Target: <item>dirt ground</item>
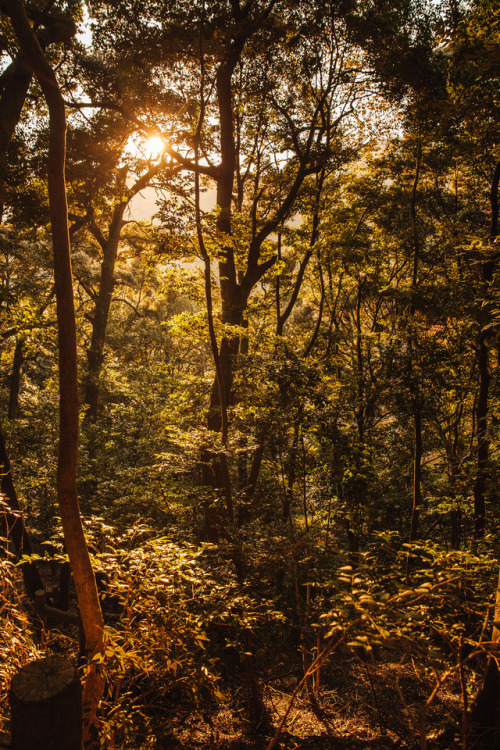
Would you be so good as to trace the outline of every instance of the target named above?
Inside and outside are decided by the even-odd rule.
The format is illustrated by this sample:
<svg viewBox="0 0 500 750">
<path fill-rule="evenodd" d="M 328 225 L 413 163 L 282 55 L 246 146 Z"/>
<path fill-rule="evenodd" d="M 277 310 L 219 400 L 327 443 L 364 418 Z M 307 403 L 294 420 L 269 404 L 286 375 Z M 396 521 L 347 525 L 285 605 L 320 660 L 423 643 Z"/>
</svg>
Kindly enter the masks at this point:
<svg viewBox="0 0 500 750">
<path fill-rule="evenodd" d="M 332 655 L 320 674 L 320 687 L 316 710 L 312 708 L 305 689 L 300 690 L 289 709 L 294 689 L 302 675 L 293 670 L 268 680 L 262 690 L 263 701 L 267 712 L 267 726 L 251 729 L 245 718 L 248 713 L 244 685 L 233 686 L 231 698 L 225 693 L 228 700 L 209 711 L 187 714 L 172 713 L 166 724 L 165 734 L 158 732 L 158 747 L 162 750 L 181 750 L 209 748 L 224 750 L 266 750 L 283 716 L 289 710 L 288 716 L 275 747 L 290 750 L 361 750 L 369 748 L 375 750 L 416 750 L 425 746 L 421 742 L 423 707 L 436 686 L 432 677 L 420 674 L 416 666 L 404 659 L 395 651 L 385 650 L 377 660 L 364 661 L 345 648 Z M 461 729 L 462 715 L 462 699 L 459 680 L 450 678 L 440 689 L 428 709 L 426 719 L 427 750 L 452 750 L 464 747 Z"/>
</svg>

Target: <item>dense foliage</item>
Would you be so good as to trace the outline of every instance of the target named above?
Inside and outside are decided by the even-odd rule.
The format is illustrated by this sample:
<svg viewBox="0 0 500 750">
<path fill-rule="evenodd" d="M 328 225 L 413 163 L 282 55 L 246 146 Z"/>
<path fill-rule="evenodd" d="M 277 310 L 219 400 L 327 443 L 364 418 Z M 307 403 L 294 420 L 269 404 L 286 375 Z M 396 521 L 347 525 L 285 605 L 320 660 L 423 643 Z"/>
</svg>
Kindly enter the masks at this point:
<svg viewBox="0 0 500 750">
<path fill-rule="evenodd" d="M 25 570 L 35 565 L 52 606 L 74 609 L 57 486 L 61 363 L 53 268 L 54 207 L 47 188 L 47 156 L 54 125 L 16 25 L 15 7 L 26 7 L 32 30 L 56 76 L 66 111 L 66 192 L 74 294 L 80 400 L 77 490 L 104 620 L 103 645 L 88 657 L 104 681 L 98 717 L 102 748 L 162 748 L 161 736 L 183 746 L 183 724 L 191 712 L 206 726 L 204 747 L 226 747 L 213 721 L 222 704 L 244 718 L 247 747 L 265 748 L 292 741 L 285 724 L 296 700 L 304 700 L 320 725 L 327 728 L 338 664 L 366 677 L 376 709 L 361 717 L 375 747 L 414 747 L 473 747 L 499 744 L 498 719 L 484 712 L 483 677 L 495 670 L 498 633 L 495 594 L 498 571 L 499 367 L 498 223 L 500 170 L 499 89 L 500 10 L 488 0 L 465 2 L 238 1 L 50 2 L 0 1 L 0 391 L 3 535 L 0 581 L 0 709 L 6 723 L 8 680 L 27 659 L 57 651 L 78 657 L 77 627 L 42 628 Z M 379 693 L 372 676 L 393 664 L 392 693 Z M 277 709 L 270 696 L 283 688 L 287 699 Z M 390 699 L 404 718 L 391 723 Z M 490 704 L 500 706 L 499 683 Z"/>
</svg>

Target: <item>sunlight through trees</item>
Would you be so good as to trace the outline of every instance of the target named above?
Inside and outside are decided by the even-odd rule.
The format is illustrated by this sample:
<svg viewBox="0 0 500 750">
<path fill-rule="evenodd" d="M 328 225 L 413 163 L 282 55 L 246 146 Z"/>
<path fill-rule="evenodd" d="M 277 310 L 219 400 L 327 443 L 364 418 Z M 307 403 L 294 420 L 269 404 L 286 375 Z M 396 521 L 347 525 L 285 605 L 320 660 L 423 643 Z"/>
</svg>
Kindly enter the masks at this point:
<svg viewBox="0 0 500 750">
<path fill-rule="evenodd" d="M 154 747 L 313 748 L 342 747 L 500 748 L 500 682 L 498 670 L 499 362 L 500 11 L 491 0 L 464 2 L 318 0 L 98 0 L 0 0 L 0 442 L 1 486 L 0 729 L 12 733 L 12 748 L 26 750 L 39 740 L 23 717 L 36 709 L 25 696 L 47 696 L 34 675 L 50 673 L 54 685 L 72 684 L 69 710 L 57 691 L 50 698 L 55 717 L 40 732 L 59 726 L 58 712 L 73 716 L 68 732 L 78 747 L 145 750 Z"/>
</svg>

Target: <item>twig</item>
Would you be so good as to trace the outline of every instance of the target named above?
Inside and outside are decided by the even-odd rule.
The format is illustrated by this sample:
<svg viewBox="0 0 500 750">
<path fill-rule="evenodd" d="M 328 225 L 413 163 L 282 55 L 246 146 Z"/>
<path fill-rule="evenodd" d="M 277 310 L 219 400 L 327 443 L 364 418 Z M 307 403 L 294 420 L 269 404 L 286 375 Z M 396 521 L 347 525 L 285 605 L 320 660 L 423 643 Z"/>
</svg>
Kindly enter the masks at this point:
<svg viewBox="0 0 500 750">
<path fill-rule="evenodd" d="M 464 670 L 464 663 L 462 659 L 463 639 L 463 635 L 461 633 L 458 648 L 458 656 L 460 680 L 462 699 L 462 742 L 463 750 L 467 750 L 468 722 L 467 718 L 468 710 L 468 704 L 467 685 Z"/>
<path fill-rule="evenodd" d="M 373 682 L 370 669 L 366 663 L 360 658 L 358 654 L 354 654 L 357 658 L 362 664 L 366 671 L 374 699 L 378 717 L 378 721 L 380 730 L 383 735 L 387 733 L 387 728 L 384 720 L 383 719 L 381 710 L 376 691 Z"/>
<path fill-rule="evenodd" d="M 305 684 L 307 679 L 312 675 L 320 664 L 344 641 L 348 631 L 358 620 L 348 626 L 342 635 L 333 643 L 327 645 L 320 654 L 318 654 L 301 680 L 295 688 L 291 696 L 286 710 L 278 726 L 272 739 L 267 746 L 265 750 L 272 750 L 275 748 L 296 697 Z"/>
<path fill-rule="evenodd" d="M 454 670 L 450 669 L 441 674 L 435 671 L 436 683 L 433 690 L 427 699 L 421 711 L 420 722 L 420 750 L 427 750 L 428 747 L 427 742 L 427 713 L 430 706 L 437 694 L 441 686 Z"/>
</svg>

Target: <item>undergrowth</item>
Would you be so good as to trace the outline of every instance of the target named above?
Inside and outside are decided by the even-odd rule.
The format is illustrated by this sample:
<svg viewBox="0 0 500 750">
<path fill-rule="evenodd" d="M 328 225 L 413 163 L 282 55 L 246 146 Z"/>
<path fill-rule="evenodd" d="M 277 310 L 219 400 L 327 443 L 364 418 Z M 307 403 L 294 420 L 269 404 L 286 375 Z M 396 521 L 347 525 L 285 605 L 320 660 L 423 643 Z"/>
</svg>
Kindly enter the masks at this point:
<svg viewBox="0 0 500 750">
<path fill-rule="evenodd" d="M 287 654 L 295 680 L 289 695 L 289 707 L 302 694 L 317 713 L 324 709 L 327 665 L 341 649 L 369 664 L 385 661 L 387 649 L 396 650 L 428 691 L 425 698 L 413 711 L 417 719 L 413 731 L 424 748 L 429 735 L 445 731 L 447 723 L 429 712 L 447 681 L 458 685 L 460 711 L 453 719 L 453 730 L 465 748 L 470 730 L 467 715 L 491 650 L 491 627 L 497 566 L 493 557 L 443 548 L 433 543 L 404 544 L 394 533 L 374 536 L 364 552 L 352 556 L 337 553 L 314 532 L 291 541 L 277 531 L 266 538 L 258 527 L 217 548 L 207 545 L 197 546 L 154 535 L 154 531 L 143 524 L 121 532 L 95 517 L 86 521 L 106 622 L 106 650 L 96 657 L 107 680 L 107 694 L 101 709 L 103 748 L 153 748 L 169 714 L 184 707 L 208 715 L 223 703 L 230 705 L 238 692 L 238 710 L 246 710 L 248 726 L 255 722 L 255 700 L 265 701 L 266 684 L 274 679 L 278 653 Z M 16 670 L 41 653 L 34 642 L 33 626 L 20 593 L 19 569 L 6 559 L 0 560 L 1 623 L 0 702 L 2 726 L 6 725 L 8 683 Z M 280 733 L 286 726 L 286 715 L 272 718 Z M 401 707 L 408 711 L 409 700 L 398 684 Z M 272 748 L 270 724 L 262 724 Z M 235 674 L 241 686 L 233 685 Z"/>
</svg>

